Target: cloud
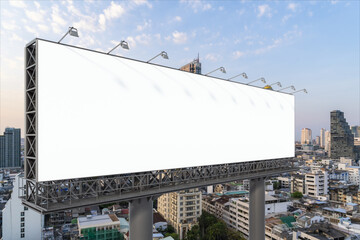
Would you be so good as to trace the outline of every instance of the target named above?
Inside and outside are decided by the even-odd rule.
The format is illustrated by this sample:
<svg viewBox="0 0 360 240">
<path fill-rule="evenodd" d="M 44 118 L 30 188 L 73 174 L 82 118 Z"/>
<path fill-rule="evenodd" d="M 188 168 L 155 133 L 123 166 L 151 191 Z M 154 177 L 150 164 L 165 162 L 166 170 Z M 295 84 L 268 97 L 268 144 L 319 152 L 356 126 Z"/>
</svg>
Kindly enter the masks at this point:
<svg viewBox="0 0 360 240">
<path fill-rule="evenodd" d="M 174 19 L 175 22 L 181 22 L 182 20 L 183 19 L 179 16 L 175 16 Z"/>
<path fill-rule="evenodd" d="M 333 5 L 337 4 L 339 1 L 337 0 L 332 0 L 331 3 Z"/>
<path fill-rule="evenodd" d="M 211 4 L 201 0 L 181 0 L 180 2 L 187 5 L 187 6 L 192 8 L 195 13 L 199 12 L 200 11 L 206 11 L 212 9 L 212 5 Z"/>
<path fill-rule="evenodd" d="M 236 13 L 240 16 L 241 16 L 245 13 L 245 9 L 240 9 L 242 10 L 237 10 Z"/>
<path fill-rule="evenodd" d="M 272 16 L 271 11 L 271 7 L 270 9 L 269 5 L 265 4 L 264 5 L 260 5 L 258 6 L 258 10 L 259 12 L 257 16 L 260 17 L 264 16 L 264 15 L 268 17 L 271 17 Z"/>
<path fill-rule="evenodd" d="M 205 60 L 207 60 L 215 62 L 218 60 L 219 60 L 219 56 L 214 54 L 209 53 L 209 55 L 208 53 L 205 57 Z"/>
<path fill-rule="evenodd" d="M 13 0 L 9 1 L 10 5 L 14 7 L 21 8 L 25 8 L 28 6 L 23 2 L 25 1 L 17 0 Z"/>
<path fill-rule="evenodd" d="M 39 8 L 40 10 L 40 6 L 41 7 L 39 2 L 35 1 L 34 0 L 34 4 L 38 10 Z"/>
<path fill-rule="evenodd" d="M 313 12 L 311 11 L 309 11 L 308 14 L 309 17 L 312 17 L 313 16 Z"/>
<path fill-rule="evenodd" d="M 147 20 L 145 20 L 143 25 L 137 25 L 137 31 L 142 31 L 147 28 L 151 27 L 151 20 L 145 21 Z"/>
<path fill-rule="evenodd" d="M 106 18 L 106 19 L 110 20 L 111 19 L 115 19 L 120 17 L 125 13 L 125 9 L 119 4 L 115 3 L 116 2 L 111 1 L 110 6 L 103 11 Z"/>
<path fill-rule="evenodd" d="M 44 16 L 46 12 L 44 10 L 40 10 L 34 11 L 25 10 L 25 15 L 31 20 L 35 22 L 44 22 Z"/>
<path fill-rule="evenodd" d="M 285 33 L 280 37 L 274 40 L 273 40 L 272 44 L 268 45 L 265 47 L 257 49 L 253 53 L 257 55 L 265 53 L 273 49 L 281 46 L 282 45 L 287 43 L 293 39 L 302 35 L 302 32 L 295 29 L 296 30 L 289 31 Z"/>
<path fill-rule="evenodd" d="M 11 36 L 10 40 L 13 41 L 18 41 L 24 43 L 26 43 L 26 41 L 17 35 L 18 34 L 12 33 Z"/>
<path fill-rule="evenodd" d="M 53 5 L 52 8 L 51 18 L 52 20 L 51 27 L 52 25 L 53 32 L 59 34 L 63 32 L 64 30 L 63 28 L 65 27 L 67 23 L 61 15 L 58 5 Z"/>
<path fill-rule="evenodd" d="M 14 21 L 8 22 L 3 21 L 1 24 L 2 27 L 6 30 L 11 30 L 9 31 L 13 30 L 18 29 L 18 27 L 15 23 Z"/>
<path fill-rule="evenodd" d="M 128 41 L 129 47 L 129 48 L 133 48 L 136 47 L 136 43 L 135 39 L 131 36 L 130 36 L 126 38 L 127 43 Z"/>
<path fill-rule="evenodd" d="M 183 32 L 180 32 L 176 31 L 172 33 L 172 38 L 174 43 L 177 44 L 183 44 L 187 42 L 187 34 Z"/>
<path fill-rule="evenodd" d="M 245 53 L 240 51 L 237 51 L 233 52 L 233 55 L 235 59 L 237 59 L 245 55 Z"/>
<path fill-rule="evenodd" d="M 282 18 L 282 22 L 285 23 L 286 23 L 288 19 L 292 17 L 291 13 L 290 15 L 289 13 L 288 15 L 286 15 Z"/>
<path fill-rule="evenodd" d="M 38 33 L 35 29 L 26 25 L 25 26 L 26 31 L 28 31 L 30 33 L 37 35 Z"/>
<path fill-rule="evenodd" d="M 149 8 L 152 8 L 152 5 L 146 0 L 131 0 L 131 2 L 132 2 L 136 5 L 138 6 L 145 5 Z"/>
<path fill-rule="evenodd" d="M 296 3 L 289 3 L 287 7 L 289 9 L 294 12 L 295 12 L 298 6 Z"/>
<path fill-rule="evenodd" d="M 141 44 L 148 45 L 150 43 L 151 39 L 151 35 L 149 34 L 140 34 L 142 35 L 137 35 L 135 38 L 136 42 Z"/>
<path fill-rule="evenodd" d="M 39 29 L 40 30 L 44 32 L 47 32 L 49 29 L 50 28 L 46 25 L 42 24 L 38 24 L 37 26 Z"/>
<path fill-rule="evenodd" d="M 104 31 L 106 28 L 106 18 L 104 14 L 100 14 L 99 17 L 99 18 L 98 22 L 101 30 Z"/>
</svg>

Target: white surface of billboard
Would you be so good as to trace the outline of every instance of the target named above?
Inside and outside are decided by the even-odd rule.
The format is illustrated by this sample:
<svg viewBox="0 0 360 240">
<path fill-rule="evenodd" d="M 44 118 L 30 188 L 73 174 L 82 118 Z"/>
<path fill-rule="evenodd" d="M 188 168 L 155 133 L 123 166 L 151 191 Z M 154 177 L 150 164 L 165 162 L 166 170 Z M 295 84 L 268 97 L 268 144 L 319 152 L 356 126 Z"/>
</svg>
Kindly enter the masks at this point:
<svg viewBox="0 0 360 240">
<path fill-rule="evenodd" d="M 44 181 L 130 173 L 155 170 L 281 158 L 294 157 L 294 97 L 290 95 L 160 66 L 45 41 L 38 39 L 38 154 L 37 158 L 38 170 L 38 181 Z"/>
</svg>

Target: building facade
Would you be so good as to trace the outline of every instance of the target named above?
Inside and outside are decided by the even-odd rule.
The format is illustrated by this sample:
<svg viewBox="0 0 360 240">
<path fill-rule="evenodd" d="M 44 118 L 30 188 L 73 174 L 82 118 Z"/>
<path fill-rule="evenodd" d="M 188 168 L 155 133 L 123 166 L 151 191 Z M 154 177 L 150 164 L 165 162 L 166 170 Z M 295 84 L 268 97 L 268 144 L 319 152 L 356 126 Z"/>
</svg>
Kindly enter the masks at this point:
<svg viewBox="0 0 360 240">
<path fill-rule="evenodd" d="M 2 212 L 3 216 L 3 227 L 2 225 L 3 233 L 3 239 L 10 240 L 15 240 L 24 239 L 35 240 L 42 239 L 42 230 L 44 226 L 44 216 L 37 212 L 24 206 L 21 199 L 19 196 L 20 191 L 19 186 L 22 181 L 25 181 L 21 175 L 17 175 L 14 182 L 14 186 L 13 191 L 10 198 L 6 204 Z"/>
<path fill-rule="evenodd" d="M 354 136 L 344 116 L 344 113 L 338 110 L 330 112 L 331 137 L 331 144 L 330 157 L 334 159 L 338 159 L 341 157 L 346 157 L 355 158 L 354 145 Z"/>
<path fill-rule="evenodd" d="M 323 148 L 325 147 L 325 131 L 327 131 L 323 128 L 321 128 L 320 133 L 320 147 Z"/>
<path fill-rule="evenodd" d="M 4 134 L 5 135 L 0 136 L 0 168 L 22 167 L 21 166 L 21 138 L 20 129 L 14 128 L 6 128 Z"/>
<path fill-rule="evenodd" d="M 201 63 L 199 61 L 199 55 L 196 60 L 195 58 L 192 62 L 191 62 L 181 67 L 180 70 L 181 70 L 193 73 L 200 74 L 201 74 Z"/>
<path fill-rule="evenodd" d="M 168 223 L 173 226 L 180 239 L 184 239 L 188 230 L 189 230 L 197 223 L 197 219 L 201 216 L 202 210 L 202 193 L 197 189 L 190 189 L 186 190 L 164 194 L 158 198 L 158 212 L 165 218 Z"/>
<path fill-rule="evenodd" d="M 307 128 L 303 128 L 301 134 L 301 142 L 302 146 L 304 144 L 311 144 L 312 142 L 312 133 L 311 129 Z"/>
<path fill-rule="evenodd" d="M 305 190 L 305 194 L 308 196 L 312 197 L 327 196 L 328 194 L 328 175 L 327 171 L 315 171 L 311 173 L 306 173 L 305 178 L 305 186 L 306 184 Z"/>
</svg>

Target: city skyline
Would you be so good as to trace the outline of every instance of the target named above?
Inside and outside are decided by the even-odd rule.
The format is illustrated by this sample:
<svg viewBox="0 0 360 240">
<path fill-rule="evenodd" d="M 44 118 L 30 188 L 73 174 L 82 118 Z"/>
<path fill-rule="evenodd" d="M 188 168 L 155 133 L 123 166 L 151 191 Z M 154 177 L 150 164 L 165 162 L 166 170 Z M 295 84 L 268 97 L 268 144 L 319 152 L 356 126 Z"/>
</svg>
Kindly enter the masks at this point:
<svg viewBox="0 0 360 240">
<path fill-rule="evenodd" d="M 98 2 L 94 1 L 76 2 L 69 1 L 55 2 L 43 2 L 1 1 L 1 33 L 0 132 L 8 126 L 24 129 L 23 56 L 25 44 L 36 37 L 57 41 L 63 36 L 69 26 L 78 27 L 80 38 L 64 38 L 64 43 L 102 51 L 108 51 L 123 39 L 129 42 L 130 50 L 116 49 L 114 54 L 146 61 L 164 49 L 169 55 L 169 60 L 155 59 L 155 63 L 178 68 L 193 60 L 199 52 L 203 74 L 224 65 L 228 74 L 214 73 L 216 77 L 229 78 L 242 72 L 246 72 L 250 81 L 263 76 L 270 83 L 280 81 L 284 87 L 293 85 L 298 89 L 306 88 L 310 94 L 296 93 L 296 140 L 300 139 L 301 128 L 311 128 L 314 137 L 320 135 L 320 128 L 330 129 L 330 112 L 334 110 L 343 111 L 350 126 L 359 125 L 360 104 L 359 83 L 359 2 L 353 1 L 274 2 L 258 1 L 254 2 L 180 1 L 176 3 L 145 1 Z M 242 77 L 233 80 L 247 82 Z"/>
</svg>

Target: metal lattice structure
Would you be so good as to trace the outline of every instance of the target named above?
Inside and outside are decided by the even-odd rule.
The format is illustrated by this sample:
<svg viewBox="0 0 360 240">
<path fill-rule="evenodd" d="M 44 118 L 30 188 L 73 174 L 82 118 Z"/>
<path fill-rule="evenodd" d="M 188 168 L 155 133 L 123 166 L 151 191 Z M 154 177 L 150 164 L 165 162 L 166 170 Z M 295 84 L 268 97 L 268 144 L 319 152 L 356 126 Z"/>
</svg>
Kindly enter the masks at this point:
<svg viewBox="0 0 360 240">
<path fill-rule="evenodd" d="M 266 177 L 296 170 L 293 166 L 291 159 L 275 159 L 263 161 L 246 162 L 185 168 L 177 169 L 159 170 L 136 173 L 97 177 L 40 182 L 37 181 L 37 69 L 38 65 L 37 56 L 37 40 L 35 39 L 25 47 L 25 97 L 26 101 L 25 112 L 26 125 L 25 146 L 25 173 L 26 183 L 24 187 L 23 203 L 32 208 L 43 213 L 59 211 L 79 207 L 135 199 L 160 195 L 164 193 L 240 180 Z"/>
</svg>

